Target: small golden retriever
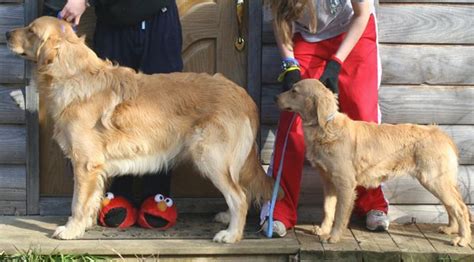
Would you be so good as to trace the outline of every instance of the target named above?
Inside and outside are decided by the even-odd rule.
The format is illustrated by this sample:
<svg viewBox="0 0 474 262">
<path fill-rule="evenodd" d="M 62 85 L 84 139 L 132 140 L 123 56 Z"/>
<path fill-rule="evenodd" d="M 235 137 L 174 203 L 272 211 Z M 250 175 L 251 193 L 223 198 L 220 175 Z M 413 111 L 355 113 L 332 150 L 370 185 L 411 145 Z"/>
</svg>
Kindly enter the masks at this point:
<svg viewBox="0 0 474 262">
<path fill-rule="evenodd" d="M 452 140 L 436 126 L 424 126 L 409 124 L 392 125 L 388 124 L 377 124 L 352 120 L 344 114 L 339 113 L 336 98 L 322 83 L 314 79 L 308 79 L 296 83 L 292 89 L 279 95 L 276 99 L 280 109 L 299 113 L 302 119 L 306 148 L 306 156 L 312 166 L 319 170 L 323 181 L 325 201 L 324 206 L 324 218 L 321 226 L 316 228 L 315 233 L 331 243 L 338 242 L 348 223 L 355 199 L 355 189 L 358 185 L 368 188 L 374 188 L 387 179 L 404 175 L 411 175 L 444 204 L 449 216 L 449 225 L 440 227 L 440 231 L 447 234 L 460 233 L 453 241 L 453 245 L 466 246 L 471 242 L 470 214 L 457 187 L 457 173 L 458 167 L 457 150 Z"/>
<path fill-rule="evenodd" d="M 72 205 L 72 215 L 66 224 L 57 228 L 53 236 L 60 239 L 74 239 L 82 236 L 86 229 L 94 224 L 108 178 L 125 174 L 143 174 L 165 169 L 182 160 L 192 161 L 203 176 L 208 178 L 224 196 L 230 210 L 217 216 L 223 222 L 229 222 L 228 228 L 217 233 L 214 238 L 215 242 L 233 243 L 241 240 L 250 200 L 269 200 L 274 180 L 267 176 L 259 162 L 255 140 L 259 126 L 257 107 L 245 90 L 223 76 L 192 73 L 179 73 L 146 75 L 101 59 L 85 45 L 84 38 L 78 38 L 67 22 L 51 17 L 40 17 L 27 26 L 13 30 L 7 34 L 8 45 L 13 52 L 37 63 L 37 74 L 39 90 L 47 100 L 48 111 L 54 122 L 54 137 L 67 157 L 71 159 L 74 170 L 74 189 Z"/>
</svg>

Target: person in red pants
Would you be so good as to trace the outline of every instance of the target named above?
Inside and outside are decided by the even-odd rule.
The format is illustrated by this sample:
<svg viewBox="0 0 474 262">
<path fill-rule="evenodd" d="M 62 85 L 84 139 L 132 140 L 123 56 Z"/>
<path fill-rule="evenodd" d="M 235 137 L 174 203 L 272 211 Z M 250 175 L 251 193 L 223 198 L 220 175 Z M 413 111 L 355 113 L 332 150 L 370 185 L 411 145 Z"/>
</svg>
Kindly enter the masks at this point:
<svg viewBox="0 0 474 262">
<path fill-rule="evenodd" d="M 295 82 L 307 78 L 317 78 L 333 92 L 338 95 L 340 110 L 352 119 L 380 123 L 378 103 L 378 90 L 381 72 L 378 50 L 376 25 L 373 0 L 359 0 L 355 1 L 333 0 L 314 1 L 292 0 L 286 1 L 270 0 L 268 4 L 273 15 L 273 24 L 276 40 L 282 59 L 282 72 L 278 79 L 283 82 L 283 91 L 289 90 Z M 282 170 L 281 184 L 286 196 L 275 204 L 273 234 L 281 237 L 286 234 L 286 230 L 295 226 L 297 219 L 297 210 L 305 149 L 302 122 L 298 114 L 290 112 L 281 112 L 272 160 L 268 173 L 275 177 L 280 169 Z M 358 187 L 354 211 L 357 215 L 366 216 L 366 225 L 369 230 L 388 230 L 389 222 L 387 217 L 388 205 L 381 188 L 369 189 Z M 263 208 L 261 218 L 267 216 Z M 263 230 L 267 230 L 268 226 L 264 223 Z"/>
</svg>

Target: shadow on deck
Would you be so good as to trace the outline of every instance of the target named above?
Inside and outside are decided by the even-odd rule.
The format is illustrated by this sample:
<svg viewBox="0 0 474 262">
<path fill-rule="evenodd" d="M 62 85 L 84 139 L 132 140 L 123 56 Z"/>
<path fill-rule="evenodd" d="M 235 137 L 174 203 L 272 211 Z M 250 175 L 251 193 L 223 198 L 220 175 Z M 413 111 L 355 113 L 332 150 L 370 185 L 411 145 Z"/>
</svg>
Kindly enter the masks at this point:
<svg viewBox="0 0 474 262">
<path fill-rule="evenodd" d="M 88 230 L 81 240 L 55 240 L 50 237 L 56 226 L 65 223 L 66 217 L 0 217 L 0 252 L 16 253 L 20 250 L 33 250 L 45 254 L 56 252 L 68 254 L 90 254 L 103 255 L 114 258 L 122 258 L 134 260 L 138 258 L 163 261 L 176 260 L 200 261 L 204 260 L 221 261 L 318 261 L 326 260 L 339 261 L 474 261 L 474 244 L 463 248 L 450 246 L 450 237 L 436 232 L 438 225 L 416 224 L 401 225 L 397 224 L 391 225 L 389 232 L 372 233 L 365 230 L 362 226 L 352 224 L 339 244 L 322 243 L 317 236 L 311 234 L 314 224 L 299 225 L 283 239 L 267 239 L 259 233 L 255 217 L 248 219 L 244 240 L 237 244 L 219 244 L 211 242 L 213 235 L 226 227 L 213 221 L 211 215 L 182 214 L 175 227 L 165 231 L 148 230 L 135 227 L 123 230 L 98 227 Z"/>
</svg>

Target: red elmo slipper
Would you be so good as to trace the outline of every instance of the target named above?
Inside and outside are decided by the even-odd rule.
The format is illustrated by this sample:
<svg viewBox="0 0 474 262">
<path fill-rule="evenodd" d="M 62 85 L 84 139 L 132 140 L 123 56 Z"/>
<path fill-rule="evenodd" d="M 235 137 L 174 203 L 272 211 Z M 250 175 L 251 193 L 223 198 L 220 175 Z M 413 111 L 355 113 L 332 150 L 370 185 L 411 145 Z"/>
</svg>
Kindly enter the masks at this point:
<svg viewBox="0 0 474 262">
<path fill-rule="evenodd" d="M 177 210 L 171 198 L 166 198 L 160 194 L 155 195 L 148 198 L 142 203 L 138 216 L 138 223 L 141 227 L 146 228 L 154 228 L 164 230 L 169 228 L 176 224 L 177 214 Z"/>
<path fill-rule="evenodd" d="M 107 192 L 105 197 L 102 202 L 102 206 L 99 215 L 99 224 L 102 226 L 109 227 L 126 228 L 131 226 L 135 224 L 137 219 L 137 210 L 133 206 L 126 198 L 119 196 L 114 196 L 112 192 Z"/>
</svg>

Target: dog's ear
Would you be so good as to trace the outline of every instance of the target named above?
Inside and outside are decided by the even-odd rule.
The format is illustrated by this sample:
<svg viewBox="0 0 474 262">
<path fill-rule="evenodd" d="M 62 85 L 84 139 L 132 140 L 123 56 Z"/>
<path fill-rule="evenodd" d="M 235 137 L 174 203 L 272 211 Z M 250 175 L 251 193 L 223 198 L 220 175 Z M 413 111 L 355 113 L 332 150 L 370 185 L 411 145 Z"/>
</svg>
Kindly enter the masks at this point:
<svg viewBox="0 0 474 262">
<path fill-rule="evenodd" d="M 43 66 L 52 63 L 57 54 L 58 50 L 57 49 L 57 39 L 50 37 L 42 42 L 37 51 L 37 60 L 38 66 Z"/>
<path fill-rule="evenodd" d="M 317 105 L 317 115 L 318 123 L 321 128 L 325 128 L 326 124 L 328 121 L 331 115 L 335 114 L 338 110 L 337 101 L 333 93 L 325 88 L 326 87 L 322 87 L 324 88 L 315 98 L 315 102 Z"/>
</svg>

